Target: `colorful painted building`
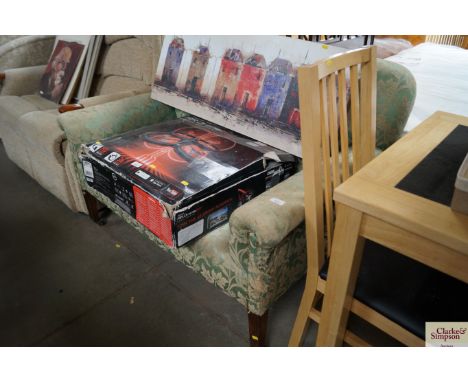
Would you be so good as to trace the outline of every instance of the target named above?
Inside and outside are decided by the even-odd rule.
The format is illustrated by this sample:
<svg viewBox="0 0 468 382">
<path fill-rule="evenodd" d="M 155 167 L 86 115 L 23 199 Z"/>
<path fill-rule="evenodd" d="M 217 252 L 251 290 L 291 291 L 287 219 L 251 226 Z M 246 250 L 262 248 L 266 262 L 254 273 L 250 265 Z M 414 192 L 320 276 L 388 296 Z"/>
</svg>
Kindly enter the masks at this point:
<svg viewBox="0 0 468 382">
<path fill-rule="evenodd" d="M 233 106 L 241 71 L 243 64 L 243 57 L 241 51 L 237 49 L 227 49 L 222 59 L 213 95 L 211 99 L 211 105 L 228 109 L 229 109 Z"/>
<path fill-rule="evenodd" d="M 184 52 L 184 39 L 176 37 L 172 41 L 169 46 L 167 53 L 161 81 L 163 85 L 170 88 L 175 87 L 177 79 L 179 72 L 180 66 Z"/>
<path fill-rule="evenodd" d="M 270 64 L 264 80 L 262 91 L 258 102 L 255 113 L 257 117 L 268 120 L 278 120 L 280 116 L 287 95 L 293 72 L 292 64 L 288 60 L 277 58 Z"/>
<path fill-rule="evenodd" d="M 245 61 L 242 69 L 235 97 L 234 104 L 236 108 L 239 108 L 243 111 L 252 113 L 255 111 L 265 76 L 266 69 L 266 65 L 264 57 L 258 54 L 254 54 Z"/>
<path fill-rule="evenodd" d="M 188 75 L 184 91 L 188 95 L 195 97 L 199 97 L 209 59 L 210 59 L 209 49 L 205 46 L 200 46 L 197 50 L 193 52 L 192 58 Z"/>
<path fill-rule="evenodd" d="M 298 88 L 297 73 L 295 69 L 294 74 L 291 80 L 285 102 L 284 103 L 280 118 L 280 122 L 281 121 L 297 128 L 300 128 L 299 100 Z"/>
</svg>

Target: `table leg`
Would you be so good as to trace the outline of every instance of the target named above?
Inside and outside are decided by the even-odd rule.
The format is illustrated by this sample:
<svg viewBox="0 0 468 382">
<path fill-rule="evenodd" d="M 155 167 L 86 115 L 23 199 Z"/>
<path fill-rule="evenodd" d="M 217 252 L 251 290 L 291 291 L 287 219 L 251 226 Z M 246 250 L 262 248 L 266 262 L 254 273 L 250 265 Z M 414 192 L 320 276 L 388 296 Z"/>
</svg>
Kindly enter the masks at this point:
<svg viewBox="0 0 468 382">
<path fill-rule="evenodd" d="M 362 218 L 362 213 L 345 205 L 337 203 L 337 218 L 333 240 L 330 262 L 321 316 L 316 346 L 339 346 L 342 344 L 347 322 L 362 255 L 365 239 L 359 235 Z"/>
</svg>

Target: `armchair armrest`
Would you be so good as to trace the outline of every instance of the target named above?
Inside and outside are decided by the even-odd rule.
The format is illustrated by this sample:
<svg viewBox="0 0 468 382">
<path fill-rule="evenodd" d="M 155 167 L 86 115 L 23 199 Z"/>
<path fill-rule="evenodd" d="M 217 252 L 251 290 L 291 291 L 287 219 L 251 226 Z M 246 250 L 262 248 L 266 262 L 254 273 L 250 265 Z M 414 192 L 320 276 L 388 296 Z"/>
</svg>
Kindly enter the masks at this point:
<svg viewBox="0 0 468 382">
<path fill-rule="evenodd" d="M 112 136 L 143 126 L 176 118 L 175 110 L 171 107 L 151 99 L 148 94 L 142 94 L 136 96 L 124 98 L 119 100 L 78 110 L 72 113 L 65 113 L 60 115 L 58 119 L 60 125 L 67 137 L 69 144 L 77 145 Z"/>
<path fill-rule="evenodd" d="M 73 104 L 64 104 L 59 106 L 58 111 L 61 114 L 71 111 L 83 109 L 85 107 L 81 104 L 77 103 Z"/>
<path fill-rule="evenodd" d="M 246 235 L 255 234 L 256 245 L 268 248 L 272 248 L 278 245 L 290 232 L 303 223 L 305 218 L 304 207 L 304 196 L 303 173 L 301 171 L 267 191 L 261 194 L 234 211 L 229 220 L 231 235 L 243 241 L 247 240 Z"/>
<path fill-rule="evenodd" d="M 8 69 L 4 73 L 3 85 L 0 92 L 1 95 L 14 95 L 19 96 L 32 94 L 37 92 L 39 89 L 40 80 L 45 69 L 45 65 L 39 65 L 41 66 L 26 67 L 22 68 Z"/>
</svg>

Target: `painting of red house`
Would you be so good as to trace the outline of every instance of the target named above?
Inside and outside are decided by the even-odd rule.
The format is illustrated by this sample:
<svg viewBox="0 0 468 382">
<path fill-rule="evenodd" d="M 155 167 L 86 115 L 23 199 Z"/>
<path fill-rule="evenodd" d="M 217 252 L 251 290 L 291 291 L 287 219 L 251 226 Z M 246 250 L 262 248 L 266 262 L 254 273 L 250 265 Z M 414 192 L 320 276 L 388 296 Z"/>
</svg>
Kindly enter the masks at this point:
<svg viewBox="0 0 468 382">
<path fill-rule="evenodd" d="M 291 79 L 286 99 L 284 103 L 280 118 L 280 122 L 281 121 L 291 126 L 293 126 L 299 129 L 300 127 L 299 101 L 298 87 L 297 74 L 297 69 L 294 72 L 294 77 Z"/>
<path fill-rule="evenodd" d="M 152 89 L 152 98 L 158 101 L 194 116 L 239 133 L 297 156 L 301 156 L 301 129 L 298 92 L 297 69 L 303 65 L 308 65 L 345 51 L 344 48 L 280 36 L 188 35 L 166 35 L 164 39 Z"/>
<path fill-rule="evenodd" d="M 259 54 L 254 54 L 245 61 L 239 80 L 234 102 L 235 107 L 247 112 L 254 112 L 256 108 L 263 83 L 264 77 L 265 79 L 266 65 L 265 60 L 263 56 Z"/>
<path fill-rule="evenodd" d="M 185 89 L 185 94 L 189 95 L 193 97 L 199 97 L 209 59 L 210 59 L 209 49 L 205 46 L 200 46 L 197 50 L 193 52 L 192 58 L 188 75 L 186 82 Z"/>
<path fill-rule="evenodd" d="M 180 66 L 185 49 L 184 46 L 184 39 L 177 37 L 173 39 L 168 48 L 162 77 L 161 81 L 165 86 L 170 87 L 175 87 L 179 71 Z"/>
<path fill-rule="evenodd" d="M 214 91 L 211 101 L 212 105 L 224 108 L 229 109 L 233 106 L 241 71 L 243 66 L 243 57 L 241 51 L 237 49 L 227 49 L 221 61 L 221 64 Z"/>
</svg>

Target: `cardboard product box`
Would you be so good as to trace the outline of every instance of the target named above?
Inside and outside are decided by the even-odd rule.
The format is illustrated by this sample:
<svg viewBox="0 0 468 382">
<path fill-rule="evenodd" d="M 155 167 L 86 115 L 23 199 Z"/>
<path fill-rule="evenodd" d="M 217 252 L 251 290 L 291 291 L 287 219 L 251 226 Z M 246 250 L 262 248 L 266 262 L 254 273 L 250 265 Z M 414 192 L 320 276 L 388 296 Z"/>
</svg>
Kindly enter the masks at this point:
<svg viewBox="0 0 468 382">
<path fill-rule="evenodd" d="M 454 211 L 460 212 L 468 215 L 468 154 L 464 160 L 457 174 L 457 178 L 455 184 L 455 188 L 452 200 L 451 207 Z"/>
<path fill-rule="evenodd" d="M 294 156 L 251 139 L 243 137 L 196 118 L 188 117 L 168 122 L 145 127 L 114 137 L 82 146 L 81 160 L 87 184 L 106 196 L 150 230 L 170 247 L 179 247 L 227 222 L 233 210 L 292 175 L 296 170 L 296 160 Z"/>
</svg>

